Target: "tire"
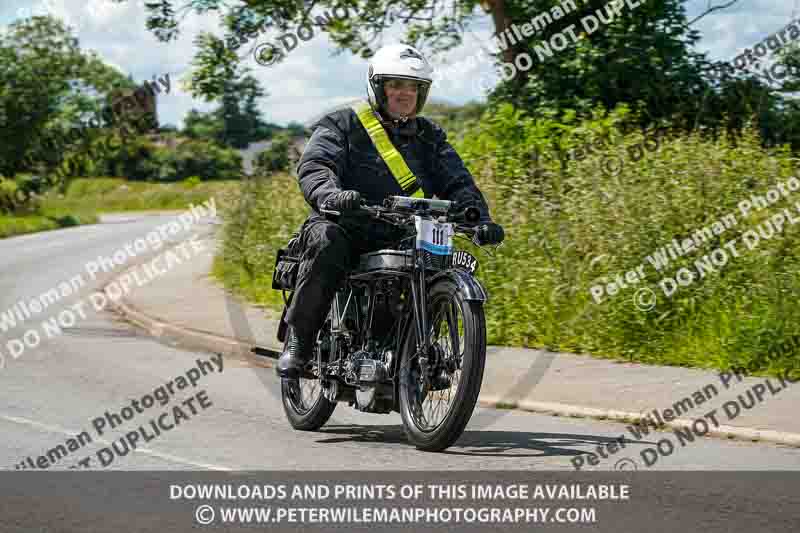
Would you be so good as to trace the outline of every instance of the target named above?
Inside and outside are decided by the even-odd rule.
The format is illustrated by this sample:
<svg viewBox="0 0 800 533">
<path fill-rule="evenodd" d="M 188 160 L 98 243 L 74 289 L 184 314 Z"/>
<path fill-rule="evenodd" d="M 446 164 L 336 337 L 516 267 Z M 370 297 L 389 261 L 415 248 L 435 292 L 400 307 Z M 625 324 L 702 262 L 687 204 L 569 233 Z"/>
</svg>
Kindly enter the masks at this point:
<svg viewBox="0 0 800 533">
<path fill-rule="evenodd" d="M 425 451 L 441 451 L 452 445 L 462 434 L 473 413 L 481 388 L 486 356 L 486 326 L 482 302 L 466 301 L 453 282 L 442 279 L 430 288 L 428 296 L 429 334 L 435 325 L 429 322 L 439 313 L 440 303 L 455 304 L 463 324 L 463 339 L 459 339 L 459 349 L 462 353 L 459 369 L 460 373 L 454 397 L 451 389 L 447 396 L 453 400 L 442 420 L 435 425 L 423 424 L 415 414 L 431 394 L 442 397 L 445 391 L 427 392 L 421 405 L 418 401 L 420 370 L 418 360 L 415 356 L 417 335 L 415 325 L 411 323 L 402 348 L 399 373 L 399 408 L 407 438 L 418 449 Z M 455 350 L 451 349 L 449 355 L 445 349 L 445 356 L 454 354 Z M 455 370 L 450 376 L 452 389 L 452 378 L 456 376 Z M 441 346 L 443 338 L 436 341 Z M 456 326 L 460 334 L 461 327 Z"/>
<path fill-rule="evenodd" d="M 294 429 L 304 431 L 315 431 L 322 427 L 330 418 L 338 403 L 330 401 L 324 396 L 320 379 L 307 379 L 302 377 L 294 380 L 281 378 L 281 392 L 282 402 L 286 416 Z M 316 384 L 316 398 L 313 402 L 309 397 L 310 406 L 306 402 L 304 389 L 311 384 Z M 286 348 L 287 340 L 284 344 L 284 351 Z M 314 353 L 319 349 L 318 343 Z"/>
</svg>

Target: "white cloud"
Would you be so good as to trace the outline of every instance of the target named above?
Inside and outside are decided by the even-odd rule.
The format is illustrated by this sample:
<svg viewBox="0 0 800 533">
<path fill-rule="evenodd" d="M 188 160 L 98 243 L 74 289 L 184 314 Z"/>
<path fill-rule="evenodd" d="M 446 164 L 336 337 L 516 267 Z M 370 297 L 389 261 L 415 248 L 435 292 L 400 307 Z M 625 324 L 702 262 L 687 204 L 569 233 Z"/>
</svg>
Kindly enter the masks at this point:
<svg viewBox="0 0 800 533">
<path fill-rule="evenodd" d="M 697 52 L 707 52 L 711 60 L 729 61 L 745 49 L 759 42 L 781 28 L 800 15 L 797 2 L 793 1 L 777 2 L 773 0 L 748 0 L 750 1 L 737 4 L 728 9 L 710 13 L 692 26 L 699 31 L 702 37 L 696 46 Z M 695 0 L 688 4 L 687 16 L 690 20 L 702 13 L 708 6 L 707 0 Z M 718 0 L 713 5 L 720 4 Z"/>
</svg>

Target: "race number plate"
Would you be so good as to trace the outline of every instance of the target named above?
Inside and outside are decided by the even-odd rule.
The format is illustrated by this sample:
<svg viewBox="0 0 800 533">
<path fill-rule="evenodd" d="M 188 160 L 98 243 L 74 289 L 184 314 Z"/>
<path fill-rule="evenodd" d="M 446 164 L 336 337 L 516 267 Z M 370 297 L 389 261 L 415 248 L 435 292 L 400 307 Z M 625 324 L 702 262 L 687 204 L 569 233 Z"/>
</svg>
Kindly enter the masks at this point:
<svg viewBox="0 0 800 533">
<path fill-rule="evenodd" d="M 477 259 L 468 252 L 461 250 L 454 252 L 452 261 L 453 267 L 458 267 L 463 268 L 473 273 L 477 270 L 478 266 Z"/>
<path fill-rule="evenodd" d="M 415 215 L 415 223 L 417 231 L 417 238 L 416 240 L 417 248 L 425 250 L 435 255 L 451 255 L 453 252 L 453 224 L 449 223 L 441 223 L 431 220 L 422 219 L 421 217 Z"/>
</svg>

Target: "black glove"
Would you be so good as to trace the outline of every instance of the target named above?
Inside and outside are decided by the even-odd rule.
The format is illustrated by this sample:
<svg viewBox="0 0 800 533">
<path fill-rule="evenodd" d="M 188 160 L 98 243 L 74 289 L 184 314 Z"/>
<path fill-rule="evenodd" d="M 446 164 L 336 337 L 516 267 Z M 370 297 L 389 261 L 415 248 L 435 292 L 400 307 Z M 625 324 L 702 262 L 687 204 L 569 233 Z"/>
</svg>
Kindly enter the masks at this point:
<svg viewBox="0 0 800 533">
<path fill-rule="evenodd" d="M 499 225 L 492 222 L 478 226 L 476 235 L 480 244 L 500 244 L 504 239 L 504 229 Z"/>
<path fill-rule="evenodd" d="M 361 201 L 361 197 L 359 191 L 349 190 L 338 192 L 333 194 L 326 199 L 324 203 L 327 208 L 336 211 L 347 211 L 354 210 L 360 207 Z"/>
</svg>

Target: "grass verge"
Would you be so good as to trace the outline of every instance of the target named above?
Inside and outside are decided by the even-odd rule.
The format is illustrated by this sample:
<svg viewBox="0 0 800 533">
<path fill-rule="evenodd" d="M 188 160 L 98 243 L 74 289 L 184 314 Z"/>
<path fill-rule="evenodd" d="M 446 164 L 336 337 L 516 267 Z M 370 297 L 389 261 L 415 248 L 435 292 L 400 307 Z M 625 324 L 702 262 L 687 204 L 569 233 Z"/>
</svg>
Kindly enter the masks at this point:
<svg viewBox="0 0 800 533">
<path fill-rule="evenodd" d="M 42 205 L 45 210 L 83 214 L 92 214 L 123 211 L 169 210 L 182 210 L 187 208 L 190 203 L 197 204 L 204 202 L 213 197 L 217 197 L 238 186 L 239 181 L 208 181 L 195 184 L 190 182 L 158 183 L 131 181 L 119 178 L 80 178 L 70 183 L 65 194 L 50 193 L 43 197 Z"/>
<path fill-rule="evenodd" d="M 24 215 L 18 216 L 0 215 L 0 238 L 5 238 L 25 234 L 62 228 L 85 224 L 97 223 L 97 217 L 91 214 L 85 214 L 78 216 L 61 212 L 46 211 L 44 214 L 34 215 Z"/>
</svg>

